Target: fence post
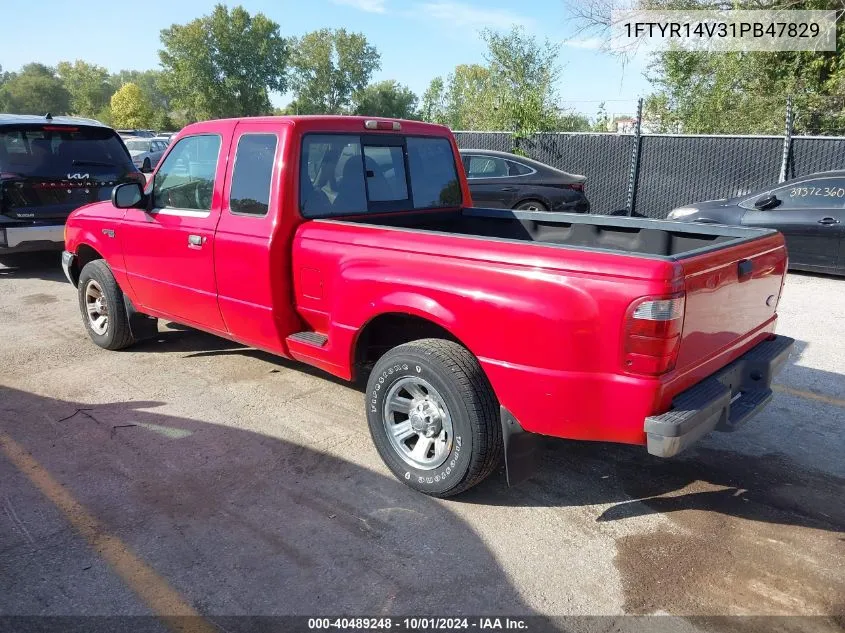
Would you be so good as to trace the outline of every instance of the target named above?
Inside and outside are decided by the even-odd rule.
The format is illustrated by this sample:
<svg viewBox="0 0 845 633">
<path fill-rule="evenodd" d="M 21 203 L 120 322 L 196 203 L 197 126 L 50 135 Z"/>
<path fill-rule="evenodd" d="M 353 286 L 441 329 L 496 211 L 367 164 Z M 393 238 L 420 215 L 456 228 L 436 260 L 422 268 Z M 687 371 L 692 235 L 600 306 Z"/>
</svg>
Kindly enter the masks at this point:
<svg viewBox="0 0 845 633">
<path fill-rule="evenodd" d="M 784 182 L 787 178 L 788 165 L 790 156 L 794 121 L 794 117 L 792 97 L 788 96 L 786 104 L 785 131 L 781 167 L 779 177 L 779 182 Z"/>
<path fill-rule="evenodd" d="M 633 215 L 635 209 L 636 195 L 639 167 L 639 159 L 640 153 L 643 98 L 638 99 L 637 113 L 634 131 L 635 137 L 631 157 L 629 169 L 629 179 L 626 200 L 626 208 L 628 217 Z"/>
</svg>

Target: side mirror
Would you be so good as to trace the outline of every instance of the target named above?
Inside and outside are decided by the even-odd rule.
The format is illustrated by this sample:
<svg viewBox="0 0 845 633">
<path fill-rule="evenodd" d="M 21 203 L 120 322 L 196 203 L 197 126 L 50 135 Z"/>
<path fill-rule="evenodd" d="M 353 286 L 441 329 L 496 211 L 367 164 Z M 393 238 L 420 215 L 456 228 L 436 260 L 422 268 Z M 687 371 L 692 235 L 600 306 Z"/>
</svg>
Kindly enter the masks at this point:
<svg viewBox="0 0 845 633">
<path fill-rule="evenodd" d="M 143 173 L 152 173 L 153 171 L 153 169 L 151 165 L 147 168 L 146 168 L 142 165 L 141 169 L 139 170 Z"/>
<path fill-rule="evenodd" d="M 144 198 L 143 190 L 140 183 L 134 182 L 119 184 L 113 189 L 111 199 L 113 206 L 122 209 L 135 208 Z"/>
<path fill-rule="evenodd" d="M 777 206 L 782 202 L 774 195 L 770 194 L 758 199 L 754 203 L 754 207 L 759 210 L 767 210 Z"/>
</svg>

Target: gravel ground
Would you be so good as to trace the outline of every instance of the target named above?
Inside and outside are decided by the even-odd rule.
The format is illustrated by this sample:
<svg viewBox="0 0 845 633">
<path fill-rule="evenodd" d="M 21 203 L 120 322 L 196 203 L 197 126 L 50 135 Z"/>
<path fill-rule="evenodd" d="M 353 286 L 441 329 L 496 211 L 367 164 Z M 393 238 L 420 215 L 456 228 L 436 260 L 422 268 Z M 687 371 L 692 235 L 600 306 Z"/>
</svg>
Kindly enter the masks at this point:
<svg viewBox="0 0 845 633">
<path fill-rule="evenodd" d="M 31 455 L 41 470 L 0 455 L 0 615 L 150 614 L 143 587 L 166 585 L 190 607 L 207 616 L 303 614 L 414 614 L 609 615 L 662 613 L 684 616 L 755 615 L 842 616 L 845 597 L 843 482 L 845 478 L 845 279 L 790 274 L 780 310 L 779 332 L 797 338 L 798 348 L 778 380 L 778 393 L 769 408 L 735 435 L 713 435 L 679 458 L 662 462 L 637 447 L 549 441 L 534 479 L 508 490 L 501 472 L 458 500 L 438 501 L 417 494 L 392 478 L 370 444 L 360 392 L 310 369 L 179 326 L 162 324 L 159 338 L 120 353 L 94 347 L 83 330 L 74 293 L 52 256 L 20 258 L 0 270 L 0 431 Z M 841 618 L 780 620 L 800 629 L 835 630 Z M 121 572 L 121 556 L 133 556 L 136 571 Z"/>
</svg>

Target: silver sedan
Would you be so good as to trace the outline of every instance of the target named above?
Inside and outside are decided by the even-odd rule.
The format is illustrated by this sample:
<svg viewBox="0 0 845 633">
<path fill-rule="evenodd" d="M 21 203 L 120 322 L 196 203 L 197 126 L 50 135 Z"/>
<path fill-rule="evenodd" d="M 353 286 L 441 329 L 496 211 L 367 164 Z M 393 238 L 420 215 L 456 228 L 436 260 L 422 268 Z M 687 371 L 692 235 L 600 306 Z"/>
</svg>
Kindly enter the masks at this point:
<svg viewBox="0 0 845 633">
<path fill-rule="evenodd" d="M 150 138 L 131 138 L 125 140 L 125 144 L 132 158 L 134 165 L 139 168 L 141 172 L 147 173 L 151 172 L 159 162 L 167 147 L 167 142 L 162 139 Z"/>
</svg>

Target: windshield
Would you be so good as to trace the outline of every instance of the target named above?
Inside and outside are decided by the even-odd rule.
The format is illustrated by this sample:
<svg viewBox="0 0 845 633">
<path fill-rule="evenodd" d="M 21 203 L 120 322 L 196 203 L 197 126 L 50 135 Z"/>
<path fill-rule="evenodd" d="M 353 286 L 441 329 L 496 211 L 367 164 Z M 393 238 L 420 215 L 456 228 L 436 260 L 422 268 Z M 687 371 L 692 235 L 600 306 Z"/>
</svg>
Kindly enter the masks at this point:
<svg viewBox="0 0 845 633">
<path fill-rule="evenodd" d="M 131 160 L 114 131 L 108 128 L 60 126 L 11 126 L 0 128 L 0 172 L 39 177 L 67 177 L 68 173 L 79 172 L 81 167 L 87 172 L 131 170 Z"/>
<path fill-rule="evenodd" d="M 125 143 L 127 148 L 131 151 L 149 151 L 150 147 L 150 141 L 138 140 L 127 140 Z"/>
</svg>

